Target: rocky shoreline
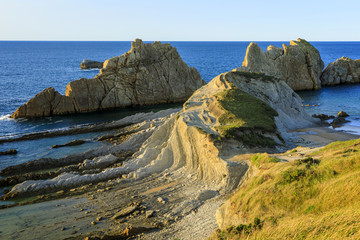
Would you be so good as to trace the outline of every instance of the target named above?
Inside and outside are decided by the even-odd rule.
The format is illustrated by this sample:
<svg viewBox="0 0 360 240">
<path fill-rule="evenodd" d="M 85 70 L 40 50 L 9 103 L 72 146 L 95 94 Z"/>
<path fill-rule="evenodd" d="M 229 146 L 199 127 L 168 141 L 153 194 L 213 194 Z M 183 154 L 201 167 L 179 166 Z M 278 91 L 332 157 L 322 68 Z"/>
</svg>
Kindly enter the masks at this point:
<svg viewBox="0 0 360 240">
<path fill-rule="evenodd" d="M 227 219 L 223 203 L 250 178 L 263 170 L 253 160 L 260 152 L 270 157 L 272 162 L 292 163 L 306 158 L 307 154 L 332 141 L 354 139 L 360 136 L 337 132 L 321 126 L 321 120 L 333 118 L 324 114 L 311 117 L 302 109 L 302 100 L 294 90 L 320 88 L 323 64 L 318 51 L 306 41 L 298 39 L 282 50 L 271 46 L 265 54 L 255 43 L 250 44 L 243 66 L 230 72 L 222 73 L 205 85 L 197 71 L 184 64 L 176 50 L 169 45 L 158 43 L 144 45 L 141 40 L 136 40 L 127 54 L 106 61 L 97 79 L 78 80 L 82 83 L 96 82 L 103 77 L 108 77 L 115 81 L 125 71 L 127 76 L 140 76 L 139 72 L 149 74 L 152 67 L 158 70 L 163 68 L 162 61 L 168 66 L 172 64 L 182 67 L 173 69 L 164 76 L 166 83 L 163 88 L 171 87 L 171 95 L 164 95 L 167 102 L 187 99 L 181 109 L 168 109 L 157 112 L 139 113 L 114 122 L 91 125 L 73 129 L 24 135 L 16 138 L 0 139 L 1 143 L 115 130 L 113 134 L 106 134 L 96 140 L 108 143 L 103 146 L 60 158 L 42 158 L 5 168 L 0 171 L 0 185 L 4 194 L 0 199 L 10 204 L 0 206 L 0 236 L 8 239 L 23 238 L 31 231 L 30 238 L 37 239 L 45 236 L 50 239 L 167 239 L 176 237 L 182 239 L 207 239 L 218 227 L 223 228 L 234 219 Z M 94 88 L 85 96 L 86 102 L 75 100 L 70 104 L 70 95 L 61 96 L 53 89 L 45 90 L 19 109 L 13 117 L 45 116 L 60 113 L 69 113 L 70 108 L 78 108 L 80 102 L 88 107 L 84 111 L 99 109 L 98 102 L 88 97 L 95 92 Z M 164 93 L 153 88 L 158 82 L 152 78 L 143 94 L 153 91 L 153 97 Z M 177 78 L 186 76 L 180 84 L 181 88 L 172 85 L 171 75 L 175 70 Z M 334 120 L 334 125 L 346 120 L 347 114 L 341 111 Z M 62 147 L 85 143 L 80 139 L 52 147 Z M 39 112 L 33 114 L 29 109 L 38 107 L 42 100 L 46 102 Z M 295 81 L 300 74 L 305 76 L 302 87 Z M 143 104 L 148 96 L 144 96 L 144 102 L 136 97 L 137 104 Z M 298 56 L 299 64 L 289 65 Z M 105 95 L 123 88 L 109 89 Z M 135 72 L 130 67 L 139 62 Z"/>
</svg>

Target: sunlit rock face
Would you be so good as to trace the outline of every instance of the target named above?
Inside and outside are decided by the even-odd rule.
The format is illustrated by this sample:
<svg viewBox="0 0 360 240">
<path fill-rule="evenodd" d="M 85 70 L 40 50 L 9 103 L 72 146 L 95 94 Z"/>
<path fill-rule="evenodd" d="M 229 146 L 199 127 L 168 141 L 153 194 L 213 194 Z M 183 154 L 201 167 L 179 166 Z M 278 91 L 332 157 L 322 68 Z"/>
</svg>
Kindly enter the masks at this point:
<svg viewBox="0 0 360 240">
<path fill-rule="evenodd" d="M 291 41 L 289 45 L 283 44 L 283 49 L 270 45 L 265 53 L 256 43 L 250 43 L 247 49 L 246 55 L 242 66 L 237 69 L 242 71 L 259 72 L 267 74 L 265 75 L 273 76 L 285 81 L 294 91 L 301 90 L 312 90 L 321 88 L 320 76 L 324 67 L 324 64 L 321 58 L 318 50 L 305 40 L 299 39 L 296 41 Z"/>
<path fill-rule="evenodd" d="M 107 109 L 118 108 L 141 105 L 146 105 L 186 101 L 191 96 L 193 92 L 205 83 L 196 69 L 187 65 L 181 58 L 176 49 L 169 44 L 163 44 L 159 42 L 144 44 L 142 40 L 136 39 L 131 46 L 131 50 L 123 55 L 106 60 L 99 74 L 92 79 L 87 79 L 83 78 L 69 83 L 66 88 L 65 97 L 52 88 L 48 88 L 38 94 L 28 102 L 16 110 L 12 115 L 13 118 L 26 117 L 36 117 L 58 115 L 99 111 Z"/>
<path fill-rule="evenodd" d="M 338 59 L 334 62 L 330 63 L 325 69 L 321 76 L 321 84 L 325 86 L 331 85 L 346 84 L 359 83 L 360 81 L 360 59 L 354 60 L 351 59 L 347 57 L 343 57 L 339 59 Z"/>
<path fill-rule="evenodd" d="M 26 181 L 16 186 L 6 196 L 19 196 L 70 188 L 89 183 L 103 181 L 120 177 L 125 175 L 127 180 L 134 181 L 145 178 L 151 175 L 165 172 L 170 173 L 176 179 L 190 179 L 202 185 L 204 190 L 209 189 L 224 194 L 236 188 L 251 166 L 248 160 L 241 159 L 241 155 L 245 153 L 280 151 L 290 143 L 289 129 L 309 126 L 315 122 L 301 107 L 301 99 L 285 82 L 262 74 L 234 71 L 221 74 L 206 85 L 195 91 L 193 95 L 186 101 L 181 111 L 152 121 L 148 120 L 143 123 L 144 128 L 133 134 L 124 142 L 109 149 L 95 150 L 96 154 L 95 159 L 90 157 L 80 164 L 80 168 L 91 168 L 110 164 L 115 160 L 116 152 L 127 151 L 134 151 L 133 155 L 120 166 L 112 167 L 107 167 L 100 172 L 92 174 L 81 174 L 74 172 L 66 172 L 53 179 L 34 181 Z M 233 92 L 242 94 L 244 100 L 251 100 L 251 103 L 239 101 L 223 93 Z"/>
</svg>

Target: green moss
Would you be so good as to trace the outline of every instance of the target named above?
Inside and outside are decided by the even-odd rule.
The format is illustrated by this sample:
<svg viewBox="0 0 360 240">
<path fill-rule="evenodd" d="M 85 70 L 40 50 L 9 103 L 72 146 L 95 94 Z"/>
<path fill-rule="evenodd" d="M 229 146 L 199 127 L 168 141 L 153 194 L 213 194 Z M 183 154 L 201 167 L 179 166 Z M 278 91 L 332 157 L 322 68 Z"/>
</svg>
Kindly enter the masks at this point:
<svg viewBox="0 0 360 240">
<path fill-rule="evenodd" d="M 272 147 L 276 145 L 273 139 L 263 136 L 262 132 L 272 133 L 276 134 L 276 125 L 273 117 L 278 116 L 277 112 L 264 102 L 237 88 L 232 88 L 219 93 L 216 97 L 220 106 L 224 111 L 226 112 L 219 117 L 220 126 L 218 128 L 223 136 L 229 138 L 236 138 L 240 140 L 245 144 L 251 146 L 267 146 Z"/>
<path fill-rule="evenodd" d="M 274 157 L 269 156 L 267 153 L 259 153 L 253 156 L 252 155 L 251 161 L 253 164 L 259 167 L 261 164 L 268 163 L 274 163 L 279 162 L 279 159 Z"/>
</svg>

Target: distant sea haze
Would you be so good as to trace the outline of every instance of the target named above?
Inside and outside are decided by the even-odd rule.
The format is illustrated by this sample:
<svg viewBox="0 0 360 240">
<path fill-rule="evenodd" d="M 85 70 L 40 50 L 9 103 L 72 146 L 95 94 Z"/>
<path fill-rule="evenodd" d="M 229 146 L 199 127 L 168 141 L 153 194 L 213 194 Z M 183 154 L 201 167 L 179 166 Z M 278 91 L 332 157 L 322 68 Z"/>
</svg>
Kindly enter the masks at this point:
<svg viewBox="0 0 360 240">
<path fill-rule="evenodd" d="M 110 120 L 118 116 L 114 114 L 93 114 L 91 118 L 78 116 L 58 117 L 35 120 L 12 120 L 7 117 L 20 106 L 47 87 L 53 87 L 61 93 L 65 93 L 65 88 L 68 82 L 81 78 L 93 78 L 100 70 L 80 70 L 80 64 L 83 59 L 102 61 L 112 57 L 121 55 L 129 50 L 132 42 L 70 42 L 12 41 L 0 41 L 0 93 L 0 137 L 11 135 L 57 128 L 64 128 L 85 123 Z M 178 50 L 184 61 L 189 65 L 198 69 L 204 80 L 208 82 L 219 74 L 241 66 L 245 55 L 247 46 L 251 42 L 171 42 Z M 358 85 L 329 88 L 316 92 L 299 92 L 306 102 L 320 104 L 317 108 L 308 109 L 310 113 L 322 112 L 332 114 L 339 109 L 349 111 L 352 115 L 354 124 L 357 124 L 357 116 L 359 116 L 360 90 Z M 311 42 L 320 52 L 325 65 L 343 56 L 355 59 L 360 59 L 360 42 Z M 283 43 L 288 44 L 290 42 L 257 42 L 265 51 L 268 45 L 274 45 L 281 48 Z M 122 116 L 131 113 L 123 112 Z"/>
</svg>

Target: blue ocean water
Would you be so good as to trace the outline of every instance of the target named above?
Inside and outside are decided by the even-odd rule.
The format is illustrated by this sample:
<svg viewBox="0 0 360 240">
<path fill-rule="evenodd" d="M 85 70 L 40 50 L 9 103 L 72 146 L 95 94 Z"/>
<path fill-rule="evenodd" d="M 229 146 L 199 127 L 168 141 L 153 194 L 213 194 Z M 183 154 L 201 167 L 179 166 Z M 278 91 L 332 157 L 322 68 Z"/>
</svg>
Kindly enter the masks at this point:
<svg viewBox="0 0 360 240">
<path fill-rule="evenodd" d="M 63 93 L 68 82 L 81 78 L 93 78 L 100 70 L 81 70 L 79 65 L 83 59 L 89 59 L 103 61 L 109 58 L 120 55 L 129 50 L 132 42 L 51 42 L 29 41 L 0 41 L 0 138 L 25 133 L 71 127 L 76 125 L 115 120 L 139 111 L 145 111 L 141 109 L 124 109 L 111 112 L 87 114 L 73 116 L 55 117 L 27 120 L 23 119 L 15 120 L 7 118 L 16 108 L 25 103 L 36 94 L 50 86 Z M 214 77 L 223 72 L 229 71 L 241 65 L 249 42 L 170 42 L 179 52 L 184 61 L 189 65 L 198 69 L 204 80 L 208 82 Z M 312 105 L 306 109 L 311 113 L 334 113 L 341 110 L 350 112 L 353 125 L 360 125 L 360 85 L 347 85 L 343 86 L 324 88 L 319 91 L 299 92 L 305 103 Z M 311 42 L 319 50 L 322 58 L 326 65 L 340 57 L 345 56 L 355 59 L 360 59 L 360 42 Z M 22 149 L 22 145 L 30 145 L 16 156 L 10 157 L 0 156 L 0 170 L 2 167 L 1 162 L 8 161 L 6 165 L 20 161 L 24 161 L 41 156 L 59 156 L 74 150 L 66 149 L 54 154 L 48 147 L 54 142 L 66 142 L 70 138 L 63 138 L 62 140 L 56 139 L 47 143 L 41 148 L 46 150 L 38 150 L 36 154 L 25 154 L 25 152 L 36 151 L 36 144 L 24 142 L 0 145 L 0 151 L 13 147 Z M 289 42 L 257 42 L 265 51 L 269 44 L 279 47 Z M 83 151 L 86 146 L 78 147 L 78 151 Z M 146 111 L 153 110 L 149 106 Z M 87 147 L 93 147 L 92 143 Z"/>
</svg>

